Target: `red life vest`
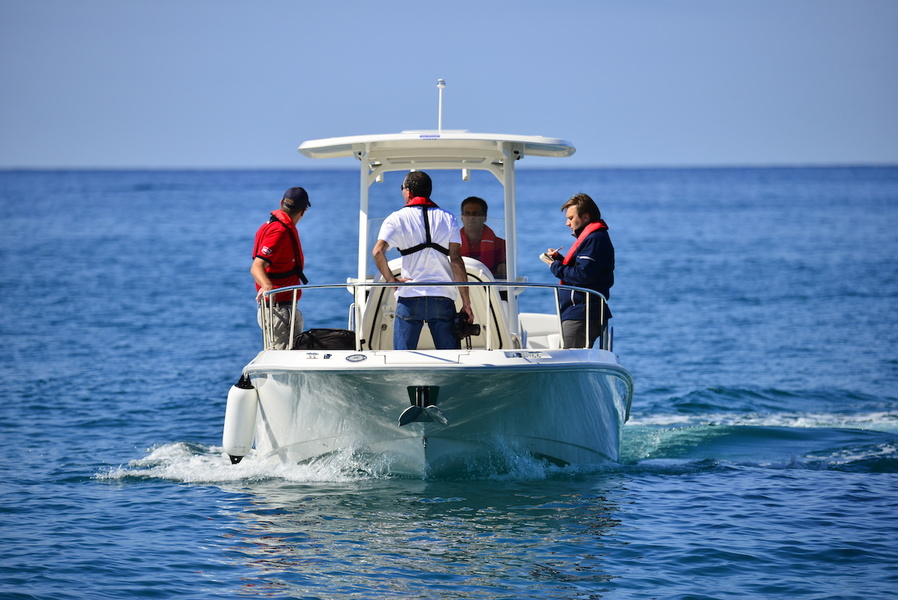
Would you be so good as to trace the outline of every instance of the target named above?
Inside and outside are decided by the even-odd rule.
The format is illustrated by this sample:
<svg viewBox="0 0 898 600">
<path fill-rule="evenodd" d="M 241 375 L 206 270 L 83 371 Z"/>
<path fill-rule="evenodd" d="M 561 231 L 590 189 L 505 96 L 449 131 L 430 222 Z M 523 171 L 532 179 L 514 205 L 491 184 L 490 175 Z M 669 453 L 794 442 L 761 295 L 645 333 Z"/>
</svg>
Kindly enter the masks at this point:
<svg viewBox="0 0 898 600">
<path fill-rule="evenodd" d="M 563 264 L 566 265 L 570 264 L 576 257 L 576 251 L 581 243 L 591 234 L 599 230 L 608 228 L 606 223 L 600 219 L 597 221 L 586 225 L 568 251 L 563 260 Z M 560 281 L 560 285 L 564 285 L 564 281 Z"/>
<path fill-rule="evenodd" d="M 424 206 L 434 208 L 439 208 L 438 205 L 428 198 L 422 197 L 413 197 L 408 200 L 404 206 L 406 207 L 411 206 Z"/>
<path fill-rule="evenodd" d="M 479 246 L 473 247 L 466 236 L 463 227 L 461 231 L 461 254 L 478 260 L 484 264 L 490 271 L 494 273 L 497 266 L 502 263 L 506 262 L 504 240 L 497 237 L 493 231 L 488 226 L 484 225 Z"/>
</svg>

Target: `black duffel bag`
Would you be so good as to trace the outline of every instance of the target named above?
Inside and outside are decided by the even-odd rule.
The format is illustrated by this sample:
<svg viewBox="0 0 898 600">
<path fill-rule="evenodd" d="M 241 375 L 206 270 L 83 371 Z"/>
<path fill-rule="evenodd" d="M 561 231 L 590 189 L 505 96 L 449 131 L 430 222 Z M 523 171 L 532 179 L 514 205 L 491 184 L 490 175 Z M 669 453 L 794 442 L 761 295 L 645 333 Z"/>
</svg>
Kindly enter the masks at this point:
<svg viewBox="0 0 898 600">
<path fill-rule="evenodd" d="M 311 329 L 298 334 L 294 339 L 293 350 L 355 350 L 356 346 L 355 341 L 355 333 L 349 330 L 339 329 Z"/>
</svg>

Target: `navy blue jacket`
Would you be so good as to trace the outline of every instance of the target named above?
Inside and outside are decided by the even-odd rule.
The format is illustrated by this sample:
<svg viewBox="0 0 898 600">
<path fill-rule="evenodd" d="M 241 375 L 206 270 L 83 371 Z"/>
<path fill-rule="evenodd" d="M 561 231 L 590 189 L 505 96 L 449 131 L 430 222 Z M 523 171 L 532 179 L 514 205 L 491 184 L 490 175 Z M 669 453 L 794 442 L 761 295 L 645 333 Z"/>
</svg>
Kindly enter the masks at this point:
<svg viewBox="0 0 898 600">
<path fill-rule="evenodd" d="M 551 272 L 567 285 L 592 289 L 604 295 L 606 299 L 610 298 L 610 289 L 614 283 L 614 274 L 615 258 L 614 249 L 607 228 L 602 228 L 587 236 L 578 247 L 575 255 L 570 264 L 564 266 L 563 261 L 554 261 L 550 266 Z M 581 292 L 567 291 L 560 295 L 561 320 L 586 320 L 585 304 L 585 294 Z M 594 302 L 590 307 L 590 318 L 598 321 L 601 307 Z M 606 306 L 605 314 L 607 319 L 611 315 Z"/>
</svg>

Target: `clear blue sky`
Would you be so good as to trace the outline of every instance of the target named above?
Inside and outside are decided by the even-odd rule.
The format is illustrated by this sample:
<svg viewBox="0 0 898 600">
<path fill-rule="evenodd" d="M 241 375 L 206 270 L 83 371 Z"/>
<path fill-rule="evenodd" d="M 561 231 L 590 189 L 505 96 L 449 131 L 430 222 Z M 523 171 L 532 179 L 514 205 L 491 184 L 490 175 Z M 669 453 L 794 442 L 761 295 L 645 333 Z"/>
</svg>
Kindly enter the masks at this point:
<svg viewBox="0 0 898 600">
<path fill-rule="evenodd" d="M 0 167 L 336 167 L 301 157 L 294 148 L 305 139 L 437 127 L 437 78 L 446 78 L 443 128 L 561 137 L 572 141 L 579 150 L 565 165 L 618 166 L 852 164 L 898 164 L 898 0 L 559 0 L 367 1 L 257 0 L 0 0 Z"/>
</svg>

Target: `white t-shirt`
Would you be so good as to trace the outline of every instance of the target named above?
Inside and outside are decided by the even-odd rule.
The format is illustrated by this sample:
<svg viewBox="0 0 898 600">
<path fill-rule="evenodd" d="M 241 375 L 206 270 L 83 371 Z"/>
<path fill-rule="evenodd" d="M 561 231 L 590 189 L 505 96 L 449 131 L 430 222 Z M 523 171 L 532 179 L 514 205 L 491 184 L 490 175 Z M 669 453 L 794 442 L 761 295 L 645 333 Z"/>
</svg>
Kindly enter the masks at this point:
<svg viewBox="0 0 898 600">
<path fill-rule="evenodd" d="M 388 216 L 381 227 L 377 238 L 390 246 L 404 250 L 426 242 L 426 232 L 421 207 L 404 207 Z M 433 248 L 427 248 L 403 257 L 400 277 L 415 282 L 454 282 L 449 257 Z M 448 249 L 450 243 L 461 243 L 458 221 L 453 214 L 440 208 L 427 208 L 431 234 L 431 241 Z M 457 287 L 410 287 L 397 288 L 397 297 L 443 296 L 455 300 L 457 296 Z"/>
</svg>

